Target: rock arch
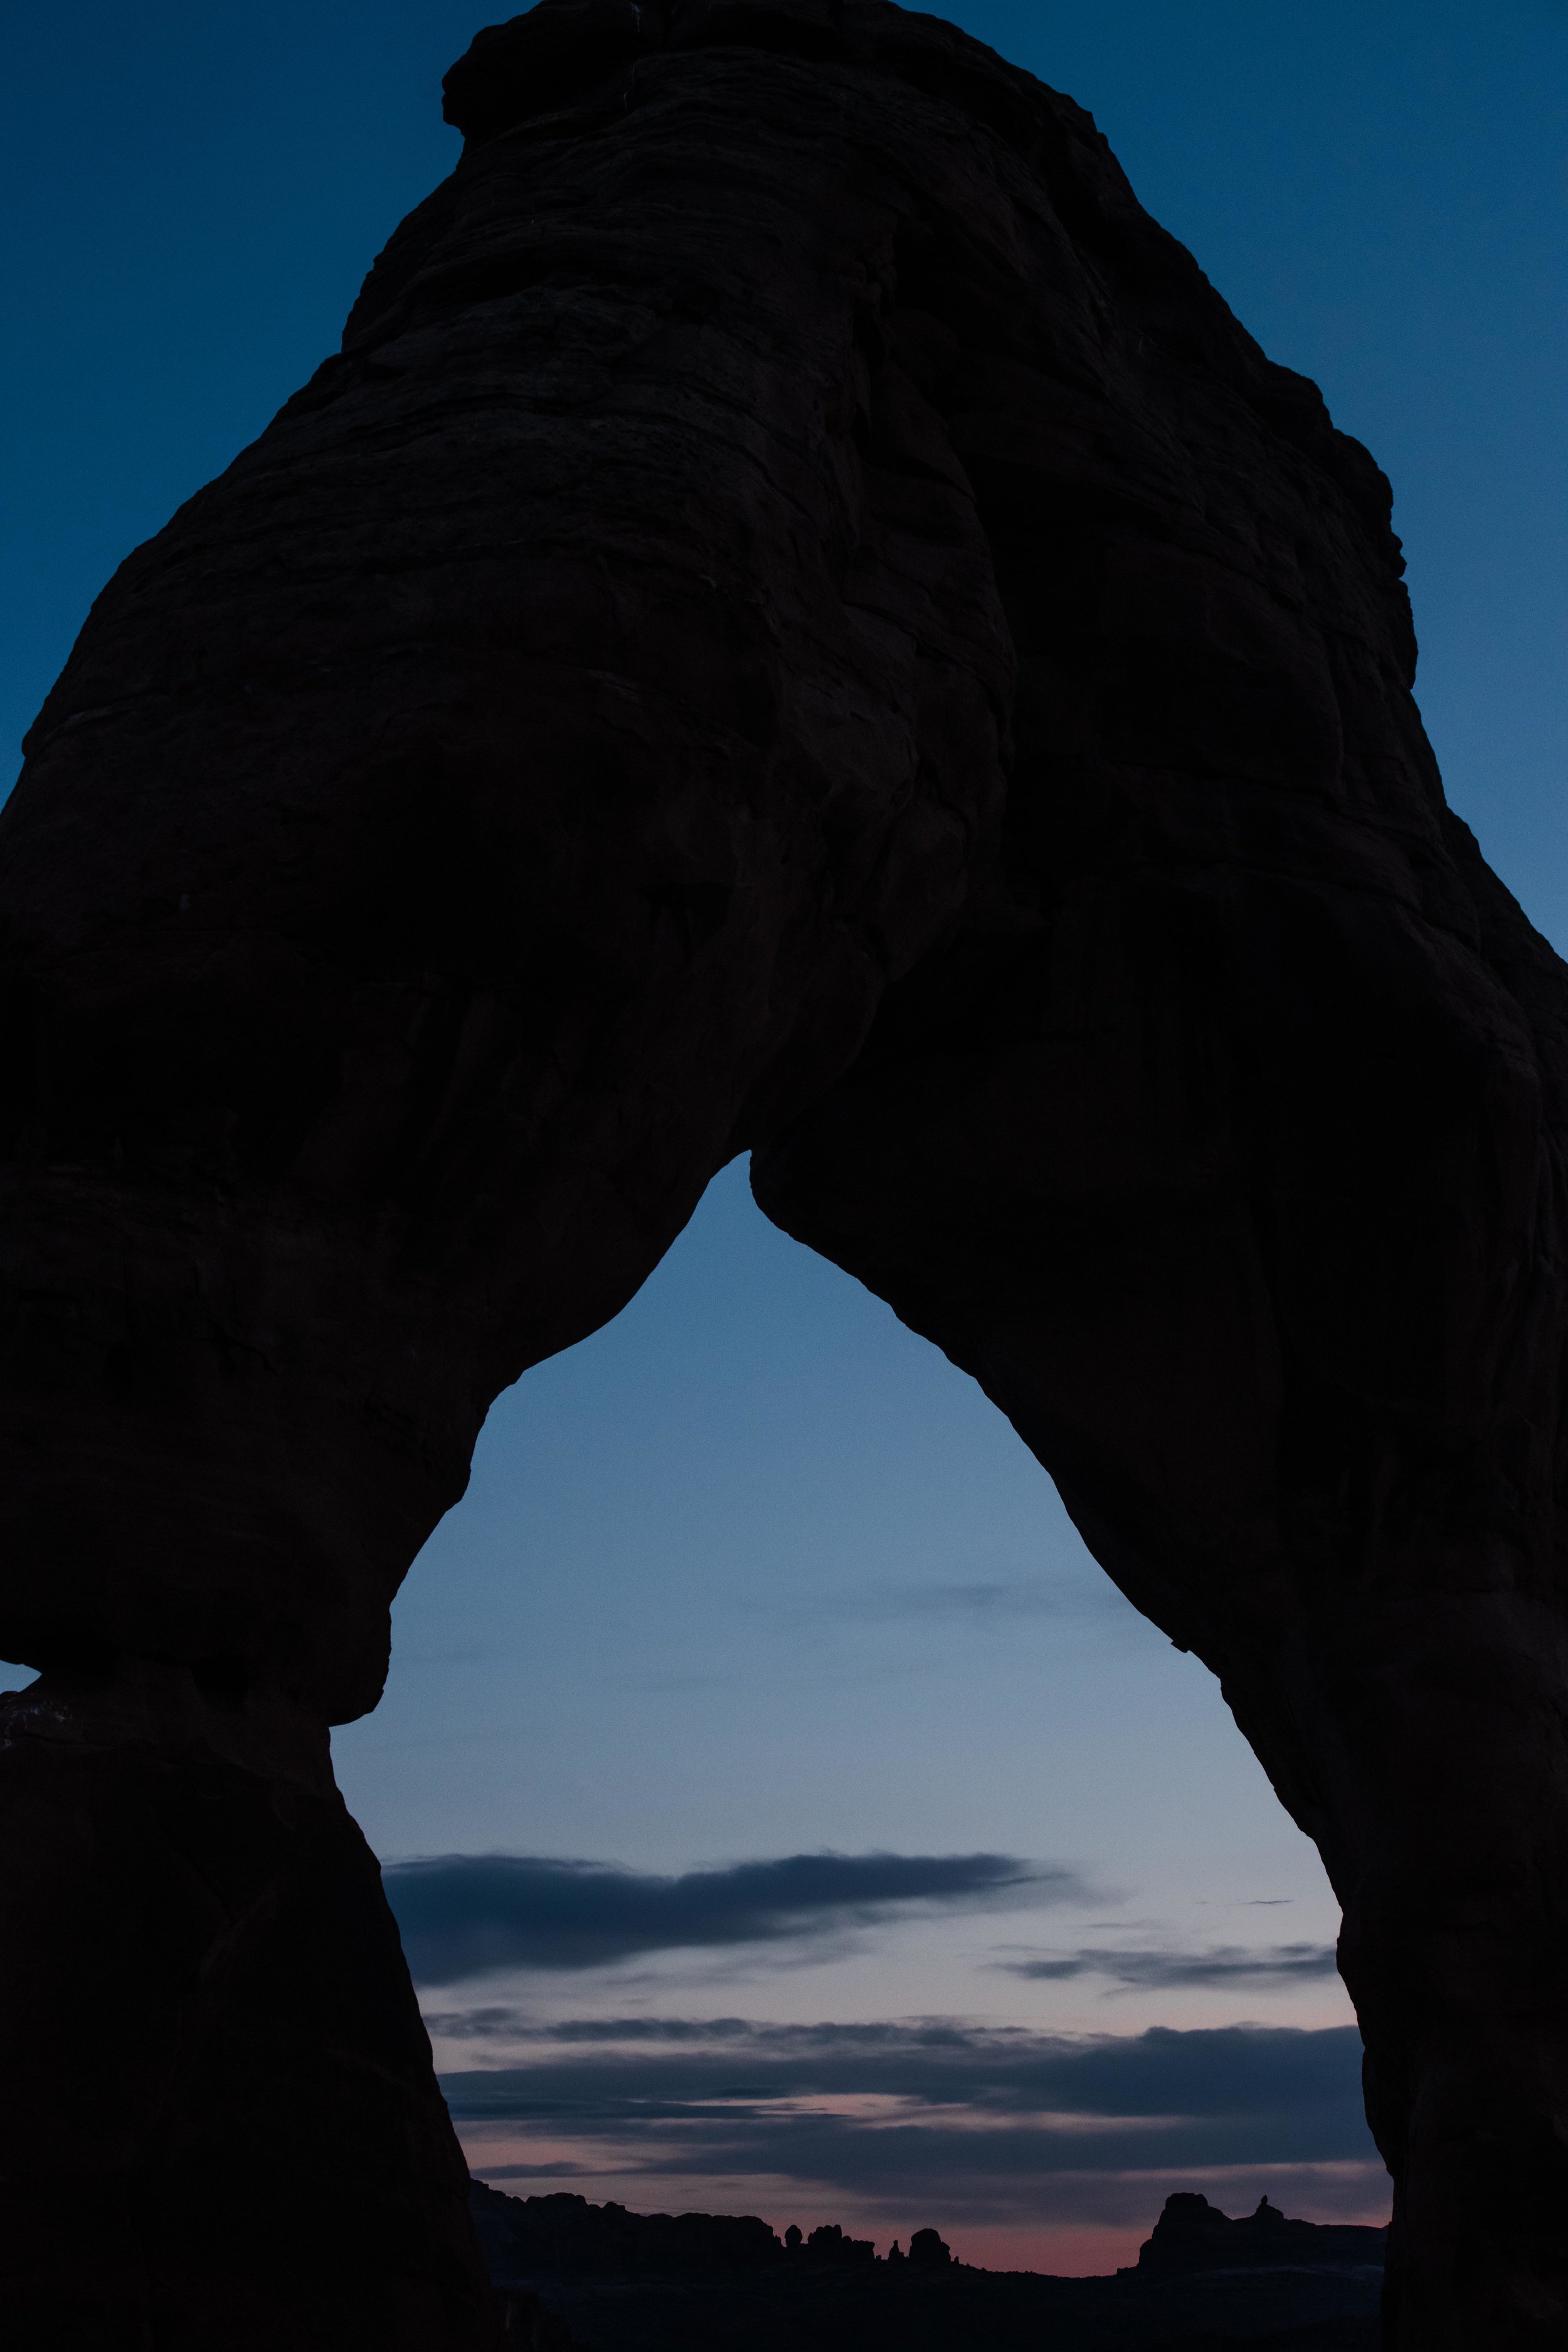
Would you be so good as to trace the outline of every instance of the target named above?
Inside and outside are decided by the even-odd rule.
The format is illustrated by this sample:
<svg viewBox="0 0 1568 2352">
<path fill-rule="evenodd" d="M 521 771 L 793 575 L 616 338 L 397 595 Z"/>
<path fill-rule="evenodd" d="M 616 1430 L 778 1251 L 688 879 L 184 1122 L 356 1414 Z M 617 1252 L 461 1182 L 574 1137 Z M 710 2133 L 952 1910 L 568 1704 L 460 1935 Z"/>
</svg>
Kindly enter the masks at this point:
<svg viewBox="0 0 1568 2352">
<path fill-rule="evenodd" d="M 865 1281 L 979 1379 L 1051 1471 L 1098 1558 L 1142 1610 L 1206 1660 L 1345 1906 L 1342 1963 L 1366 2036 L 1369 2115 L 1396 2183 L 1388 2340 L 1405 2348 L 1558 2344 L 1568 2291 L 1563 1466 L 1564 974 L 1447 808 L 1410 692 L 1415 653 L 1384 478 L 1305 381 L 1267 362 L 1183 249 L 1144 215 L 1088 116 L 942 23 L 867 0 L 554 0 L 479 38 L 447 80 L 465 158 L 377 259 L 334 358 L 106 589 L 40 718 L 0 831 L 4 1653 L 40 1670 L 5 1714 L 7 2279 L 72 2344 L 471 2347 L 490 2340 L 455 2151 L 372 1862 L 331 1786 L 325 1727 L 376 1703 L 395 1587 L 463 1480 L 496 1391 L 618 1311 L 721 1164 L 748 1147 L 767 1213 Z"/>
</svg>

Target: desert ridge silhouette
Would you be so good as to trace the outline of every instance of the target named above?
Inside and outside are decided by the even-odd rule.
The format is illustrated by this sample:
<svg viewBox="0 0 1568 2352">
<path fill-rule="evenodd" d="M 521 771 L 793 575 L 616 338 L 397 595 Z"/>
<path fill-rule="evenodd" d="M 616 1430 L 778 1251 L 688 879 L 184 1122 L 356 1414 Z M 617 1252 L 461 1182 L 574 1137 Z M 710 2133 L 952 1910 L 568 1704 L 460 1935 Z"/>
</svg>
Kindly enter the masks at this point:
<svg viewBox="0 0 1568 2352">
<path fill-rule="evenodd" d="M 476 2179 L 469 2192 L 482 2249 L 518 2330 L 531 2325 L 552 2347 L 592 2346 L 595 2352 L 741 2352 L 752 2346 L 795 2352 L 956 2352 L 978 2341 L 995 2352 L 1152 2352 L 1249 2344 L 1262 2352 L 1362 2352 L 1373 2341 L 1386 2231 L 1289 2219 L 1263 2198 L 1253 2213 L 1235 2220 L 1191 2191 L 1169 2195 L 1136 2263 L 1110 2275 L 1081 2278 L 984 2269 L 958 2261 L 934 2227 L 913 2229 L 907 2254 L 896 2239 L 884 2254 L 835 2223 L 776 2232 L 755 2216 L 644 2214 L 563 2191 L 516 2197 Z"/>
</svg>

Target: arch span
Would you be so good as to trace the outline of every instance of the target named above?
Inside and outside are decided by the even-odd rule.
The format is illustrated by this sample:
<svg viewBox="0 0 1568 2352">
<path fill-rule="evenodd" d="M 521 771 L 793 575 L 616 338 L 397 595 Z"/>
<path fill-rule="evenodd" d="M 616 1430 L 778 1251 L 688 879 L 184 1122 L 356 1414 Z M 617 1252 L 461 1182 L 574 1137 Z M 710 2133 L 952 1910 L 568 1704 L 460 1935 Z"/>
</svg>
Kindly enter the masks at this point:
<svg viewBox="0 0 1568 2352">
<path fill-rule="evenodd" d="M 1095 1553 L 1136 1604 L 1206 1660 L 1344 1903 L 1343 1966 L 1366 2036 L 1369 2114 L 1396 2184 L 1388 2341 L 1411 2352 L 1560 2343 L 1568 2289 L 1563 1925 L 1568 1816 L 1562 1552 L 1565 975 L 1447 810 L 1410 692 L 1415 651 L 1384 478 L 1305 381 L 1267 362 L 1183 249 L 1144 215 L 1087 115 L 943 24 L 868 0 L 554 0 L 479 39 L 447 80 L 465 158 L 377 259 L 334 355 L 258 440 L 115 575 L 39 719 L 0 834 L 4 1652 L 41 1672 L 6 1713 L 4 1967 L 16 2307 L 70 2310 L 81 2344 L 121 2342 L 128 2312 L 164 2346 L 472 2347 L 489 2339 L 457 2158 L 372 1863 L 332 1789 L 324 1731 L 375 1705 L 396 1583 L 463 1482 L 475 1433 L 497 1390 L 616 1313 L 658 1260 L 718 1165 L 750 1147 L 762 1205 L 971 1370 L 1052 1472 Z M 83 2255 L 81 2184 L 109 2174 L 114 2221 Z"/>
</svg>

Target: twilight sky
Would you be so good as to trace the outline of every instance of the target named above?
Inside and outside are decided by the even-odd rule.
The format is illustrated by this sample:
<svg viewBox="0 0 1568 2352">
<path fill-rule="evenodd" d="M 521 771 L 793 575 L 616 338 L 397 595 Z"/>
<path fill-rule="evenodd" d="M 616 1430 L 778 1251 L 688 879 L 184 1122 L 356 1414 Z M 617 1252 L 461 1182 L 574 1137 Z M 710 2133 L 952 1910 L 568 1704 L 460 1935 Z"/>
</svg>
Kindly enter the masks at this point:
<svg viewBox="0 0 1568 2352">
<path fill-rule="evenodd" d="M 481 1441 L 469 1497 L 434 1536 L 396 1606 L 394 1675 L 380 1711 L 334 1739 L 344 1793 L 384 1860 L 470 2161 L 500 2185 L 849 2224 L 885 2242 L 933 2221 L 968 2259 L 1068 2269 L 1127 2261 L 1170 2188 L 1196 2187 L 1236 2211 L 1262 2194 L 1314 2217 L 1384 2218 L 1386 2186 L 1359 2114 L 1357 2041 L 1330 1955 L 1337 1915 L 1314 1853 L 1281 1812 L 1205 1670 L 1132 1614 L 1087 1557 L 1042 1472 L 974 1386 L 867 1294 L 762 1221 L 738 1163 L 721 1177 L 666 1263 L 616 1322 L 500 1400 Z M 963 0 L 952 17 L 1091 110 L 1151 211 L 1183 239 L 1270 355 L 1309 374 L 1392 476 L 1423 655 L 1416 690 L 1455 803 L 1540 927 L 1568 947 L 1568 833 L 1562 822 L 1565 583 L 1563 145 L 1568 30 L 1563 0 Z M 55 1 L 11 23 L 0 163 L 14 236 L 0 272 L 14 357 L 0 382 L 5 613 L 0 717 L 8 758 L 113 565 L 252 436 L 330 348 L 374 251 L 457 158 L 439 114 L 439 77 L 483 19 L 471 0 Z"/>
</svg>

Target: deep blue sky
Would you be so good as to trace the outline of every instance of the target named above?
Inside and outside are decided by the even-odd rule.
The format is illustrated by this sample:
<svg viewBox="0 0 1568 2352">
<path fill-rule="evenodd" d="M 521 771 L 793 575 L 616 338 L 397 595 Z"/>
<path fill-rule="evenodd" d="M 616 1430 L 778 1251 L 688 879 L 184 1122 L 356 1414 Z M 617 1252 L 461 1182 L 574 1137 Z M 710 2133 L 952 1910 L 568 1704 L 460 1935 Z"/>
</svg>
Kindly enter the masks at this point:
<svg viewBox="0 0 1568 2352">
<path fill-rule="evenodd" d="M 1367 2210 L 1382 2192 L 1345 2094 L 1344 2000 L 1321 1965 L 1334 1914 L 1314 1857 L 1279 1811 L 1204 1671 L 1131 1615 L 1084 1556 L 1044 1476 L 974 1389 L 862 1292 L 762 1224 L 736 1168 L 721 1178 L 667 1264 L 617 1324 L 526 1381 L 491 1415 L 469 1500 L 438 1532 L 398 1606 L 398 1659 L 383 1710 L 337 1740 L 344 1789 L 383 1856 L 499 1851 L 625 1864 L 639 1877 L 587 1892 L 637 1919 L 687 1916 L 665 1876 L 818 1850 L 1026 1856 L 1077 1876 L 1036 1882 L 1035 1908 L 985 1909 L 986 1895 L 809 1912 L 737 1946 L 693 1925 L 690 1944 L 573 1971 L 535 1968 L 440 1991 L 448 2063 L 537 2061 L 540 2032 L 675 2019 L 746 2018 L 748 2082 L 767 2081 L 761 2034 L 785 2030 L 797 2106 L 650 2145 L 637 2087 L 652 2061 L 634 2033 L 620 2054 L 622 2106 L 584 2074 L 584 2124 L 559 2124 L 571 2032 L 549 2057 L 553 2139 L 505 2084 L 457 2097 L 477 2155 L 603 2186 L 634 2204 L 752 2205 L 778 2220 L 863 2216 L 879 2232 L 944 2217 L 971 2253 L 1021 2228 L 1047 2259 L 1121 2252 L 1184 2163 L 1236 2206 L 1267 2186 L 1303 2210 Z M 953 18 L 1091 109 L 1150 210 L 1184 240 L 1268 352 L 1321 382 L 1337 422 L 1366 441 L 1393 478 L 1422 650 L 1417 691 L 1455 802 L 1539 925 L 1568 946 L 1568 828 L 1563 824 L 1565 499 L 1563 181 L 1568 20 L 1561 0 L 1100 0 L 1095 8 L 973 2 Z M 0 736 L 19 738 L 113 564 L 252 436 L 330 348 L 374 251 L 457 155 L 439 115 L 439 77 L 482 18 L 455 0 L 152 0 L 137 9 L 61 1 L 13 17 L 0 118 L 8 241 L 0 289 L 12 356 L 1 380 L 5 604 Z M 1152 2100 L 1171 2048 L 1146 2029 L 1215 2033 L 1259 2018 L 1265 2036 L 1190 2043 L 1225 2111 L 1156 2149 L 1103 2136 L 1104 2157 L 1065 2171 L 1023 2127 L 983 2176 L 928 2129 L 925 2170 L 881 2173 L 843 2114 L 952 2116 L 912 2042 L 894 2071 L 802 2074 L 822 2021 L 962 2012 L 984 2100 L 1041 2113 L 1038 2050 L 985 2033 L 1107 2033 Z M 479 2000 L 510 2014 L 479 2037 L 459 2023 Z M 582 1893 L 537 1872 L 518 1900 Z M 709 1921 L 742 1883 L 700 1885 Z"/>
</svg>

